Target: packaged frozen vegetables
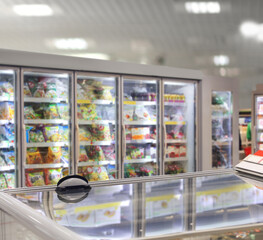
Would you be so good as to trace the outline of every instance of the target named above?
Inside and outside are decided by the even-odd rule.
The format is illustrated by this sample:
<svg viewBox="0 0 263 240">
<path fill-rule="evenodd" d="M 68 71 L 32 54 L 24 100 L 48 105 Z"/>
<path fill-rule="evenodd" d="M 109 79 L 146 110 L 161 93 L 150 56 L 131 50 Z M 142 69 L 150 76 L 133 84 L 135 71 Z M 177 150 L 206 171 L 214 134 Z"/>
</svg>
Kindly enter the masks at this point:
<svg viewBox="0 0 263 240">
<path fill-rule="evenodd" d="M 144 152 L 144 148 L 138 147 L 131 145 L 127 147 L 127 154 L 126 158 L 127 160 L 136 159 L 141 159 L 145 158 Z"/>
<path fill-rule="evenodd" d="M 6 180 L 7 186 L 9 188 L 15 188 L 15 174 L 13 173 L 4 173 L 4 176 Z"/>
<path fill-rule="evenodd" d="M 58 113 L 56 104 L 49 104 L 45 106 L 44 111 L 44 118 L 47 119 L 59 119 L 59 115 Z"/>
<path fill-rule="evenodd" d="M 91 141 L 92 139 L 92 137 L 90 131 L 86 128 L 88 127 L 82 127 L 80 128 L 79 129 L 79 141 Z"/>
<path fill-rule="evenodd" d="M 85 162 L 89 160 L 89 158 L 88 158 L 86 150 L 84 146 L 80 146 L 79 159 L 80 162 Z"/>
<path fill-rule="evenodd" d="M 45 126 L 44 128 L 46 140 L 46 142 L 60 142 L 62 140 L 62 136 L 60 134 L 59 130 L 59 126 Z"/>
<path fill-rule="evenodd" d="M 7 165 L 4 159 L 4 158 L 5 157 L 0 155 L 0 167 L 3 167 Z"/>
<path fill-rule="evenodd" d="M 25 79 L 25 84 L 26 82 L 30 90 L 32 96 L 34 96 L 34 94 L 37 88 L 38 83 L 38 79 L 34 77 L 30 77 L 30 78 Z"/>
<path fill-rule="evenodd" d="M 138 121 L 145 120 L 145 121 L 148 120 L 152 120 L 149 113 L 148 113 L 147 109 L 143 106 L 138 105 L 135 109 L 134 120 Z"/>
<path fill-rule="evenodd" d="M 43 83 L 39 82 L 38 83 L 34 92 L 33 97 L 37 97 L 44 98 L 45 96 L 45 91 Z"/>
<path fill-rule="evenodd" d="M 57 108 L 59 115 L 61 119 L 68 120 L 69 118 L 69 114 L 68 116 L 69 112 L 68 105 L 65 103 L 57 103 Z"/>
<path fill-rule="evenodd" d="M 32 97 L 32 95 L 28 85 L 24 85 L 24 89 L 23 87 L 24 92 L 24 96 L 27 97 Z"/>
<path fill-rule="evenodd" d="M 87 154 L 90 161 L 104 161 L 105 159 L 105 158 L 102 148 L 99 146 L 87 146 L 86 149 Z"/>
<path fill-rule="evenodd" d="M 65 163 L 68 163 L 69 159 L 69 151 L 68 147 L 61 147 L 62 156 L 61 157 L 61 161 Z"/>
<path fill-rule="evenodd" d="M 61 141 L 68 141 L 69 139 L 69 127 L 67 126 L 59 126 L 59 134 L 61 137 Z"/>
<path fill-rule="evenodd" d="M 33 128 L 31 130 L 30 128 L 29 135 L 29 142 L 32 143 L 36 143 L 45 142 L 45 140 L 42 130 L 43 129 Z"/>
<path fill-rule="evenodd" d="M 87 167 L 85 171 L 83 171 L 83 173 L 84 177 L 85 177 L 90 181 L 97 181 L 101 180 L 102 181 L 109 180 L 108 174 L 106 168 L 102 166 L 100 167 L 93 167 L 89 166 L 91 167 Z"/>
<path fill-rule="evenodd" d="M 111 137 L 109 125 L 107 124 L 103 124 L 98 125 L 94 124 L 95 125 L 90 125 L 88 128 L 92 135 L 93 141 L 111 141 Z"/>
<path fill-rule="evenodd" d="M 97 87 L 94 91 L 94 92 L 97 96 L 97 99 L 104 100 L 108 100 L 112 101 L 113 97 L 112 99 L 111 89 L 113 89 L 113 87 L 107 86 L 100 86 L 102 87 Z"/>
<path fill-rule="evenodd" d="M 111 160 L 115 160 L 115 149 L 114 145 L 109 145 L 111 146 L 101 146 L 102 149 L 106 160 L 111 161 Z"/>
<path fill-rule="evenodd" d="M 4 189 L 8 187 L 7 186 L 6 180 L 4 176 L 5 175 L 1 173 L 0 176 L 0 189 Z"/>
<path fill-rule="evenodd" d="M 0 82 L 0 88 L 1 96 L 9 97 L 13 97 L 14 95 L 14 89 L 11 83 L 9 82 Z"/>
<path fill-rule="evenodd" d="M 37 186 L 41 186 L 45 185 L 44 179 L 44 175 L 43 171 L 38 171 L 36 172 L 27 172 L 26 175 L 26 186 L 28 187 Z"/>
<path fill-rule="evenodd" d="M 0 125 L 0 141 L 7 141 L 7 136 L 6 138 L 7 133 L 6 129 L 4 125 Z"/>
<path fill-rule="evenodd" d="M 57 91 L 57 87 L 55 82 L 46 82 L 45 89 L 45 97 L 52 98 L 57 98 L 58 96 Z"/>
<path fill-rule="evenodd" d="M 134 107 L 132 106 L 126 105 L 124 109 L 123 115 L 124 117 L 124 121 L 133 121 L 134 119 L 133 120 L 134 112 Z"/>
<path fill-rule="evenodd" d="M 48 147 L 48 152 L 45 158 L 45 163 L 60 163 L 61 158 L 62 156 L 62 152 L 61 147 L 57 147 L 57 146 L 55 147 Z"/>
<path fill-rule="evenodd" d="M 124 169 L 124 174 L 125 178 L 136 177 L 137 175 L 135 171 L 135 169 L 132 165 L 128 164 L 125 164 L 124 167 L 125 171 Z"/>
<path fill-rule="evenodd" d="M 110 163 L 107 167 L 108 176 L 110 180 L 116 179 L 116 170 L 115 165 L 110 165 Z"/>
<path fill-rule="evenodd" d="M 57 184 L 59 180 L 63 177 L 62 174 L 62 169 L 60 168 L 58 169 L 46 169 L 45 172 L 45 181 L 46 185 L 53 185 Z"/>
<path fill-rule="evenodd" d="M 131 128 L 132 140 L 137 140 L 150 139 L 150 129 L 149 127 L 145 127 L 143 128 Z"/>
<path fill-rule="evenodd" d="M 25 106 L 24 109 L 24 115 L 25 119 L 37 119 L 38 117 L 35 113 L 35 112 L 32 106 Z"/>
<path fill-rule="evenodd" d="M 14 103 L 12 102 L 0 102 L 0 119 L 3 120 L 13 120 L 14 118 Z"/>
<path fill-rule="evenodd" d="M 3 150 L 2 155 L 4 158 L 6 163 L 11 166 L 15 164 L 15 152 L 13 151 L 4 151 Z"/>
<path fill-rule="evenodd" d="M 96 110 L 96 105 L 94 104 L 78 104 L 77 115 L 78 115 L 78 119 L 83 120 L 81 119 L 86 120 L 98 120 L 98 118 Z"/>
<path fill-rule="evenodd" d="M 32 148 L 27 148 L 26 163 L 29 164 L 41 164 L 43 163 L 43 159 L 42 156 L 39 151 L 38 148 L 34 147 Z"/>
</svg>

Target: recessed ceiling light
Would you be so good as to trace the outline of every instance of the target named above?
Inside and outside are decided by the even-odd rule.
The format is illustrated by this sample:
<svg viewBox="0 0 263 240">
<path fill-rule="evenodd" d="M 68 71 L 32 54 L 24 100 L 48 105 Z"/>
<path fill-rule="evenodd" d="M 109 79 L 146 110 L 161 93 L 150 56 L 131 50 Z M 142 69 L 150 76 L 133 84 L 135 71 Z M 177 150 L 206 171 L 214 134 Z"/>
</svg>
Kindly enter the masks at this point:
<svg viewBox="0 0 263 240">
<path fill-rule="evenodd" d="M 257 35 L 260 29 L 260 25 L 258 23 L 250 21 L 245 21 L 247 22 L 243 22 L 240 26 L 240 30 L 242 34 L 246 37 L 253 37 Z"/>
<path fill-rule="evenodd" d="M 54 42 L 55 47 L 59 49 L 74 50 L 80 50 L 87 49 L 88 45 L 88 44 L 85 39 L 79 38 L 71 38 L 67 39 L 55 39 Z"/>
<path fill-rule="evenodd" d="M 216 66 L 225 66 L 229 64 L 229 57 L 225 55 L 217 55 L 213 57 L 213 61 Z"/>
<path fill-rule="evenodd" d="M 219 2 L 185 2 L 185 8 L 187 12 L 195 14 L 215 14 L 220 13 L 221 9 Z"/>
<path fill-rule="evenodd" d="M 47 5 L 43 4 L 22 4 L 20 5 L 16 5 L 13 7 L 13 11 L 17 14 L 21 16 L 50 16 L 53 14 L 53 10 Z"/>
</svg>

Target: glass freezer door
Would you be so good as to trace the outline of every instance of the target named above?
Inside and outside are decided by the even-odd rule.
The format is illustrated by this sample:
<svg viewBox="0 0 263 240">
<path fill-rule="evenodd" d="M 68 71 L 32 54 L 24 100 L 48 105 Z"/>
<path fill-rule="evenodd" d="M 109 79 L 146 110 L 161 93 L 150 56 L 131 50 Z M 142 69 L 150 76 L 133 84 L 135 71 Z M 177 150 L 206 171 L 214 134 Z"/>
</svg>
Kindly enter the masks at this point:
<svg viewBox="0 0 263 240">
<path fill-rule="evenodd" d="M 164 158 L 164 168 L 165 174 L 173 174 L 182 173 L 190 171 L 195 171 L 195 140 L 196 136 L 195 132 L 196 110 L 196 82 L 185 82 L 176 80 L 178 81 L 166 81 L 164 82 L 163 117 L 164 141 L 163 160 Z"/>
<path fill-rule="evenodd" d="M 23 111 L 22 116 L 24 115 L 23 121 L 24 147 L 25 151 L 23 154 L 23 167 L 25 171 L 25 185 L 29 187 L 33 186 L 48 185 L 56 184 L 61 177 L 69 174 L 70 161 L 71 157 L 71 90 L 72 89 L 70 79 L 71 77 L 69 73 L 38 70 L 23 69 Z"/>
<path fill-rule="evenodd" d="M 213 91 L 212 94 L 212 168 L 231 168 L 232 166 L 232 107 L 232 93 L 229 91 Z"/>
<path fill-rule="evenodd" d="M 254 152 L 258 151 L 259 150 L 263 150 L 263 96 L 257 95 L 255 97 L 255 115 L 253 116 L 254 120 L 255 131 L 254 144 Z"/>
<path fill-rule="evenodd" d="M 124 171 L 124 178 L 147 176 L 155 175 L 159 173 L 158 152 L 158 132 L 159 102 L 158 97 L 159 85 L 157 80 L 124 78 L 123 85 L 123 130 L 122 128 L 124 146 L 122 147 L 123 151 Z"/>
<path fill-rule="evenodd" d="M 118 126 L 117 121 L 117 108 L 118 104 L 116 103 L 117 91 L 117 76 L 100 75 L 96 75 L 89 73 L 77 73 L 76 85 L 77 107 L 77 138 L 78 146 L 76 147 L 77 153 L 77 167 L 78 174 L 85 177 L 90 181 L 94 181 L 114 179 L 118 177 L 117 171 L 118 169 L 118 154 L 117 147 L 118 139 L 117 130 Z"/>
<path fill-rule="evenodd" d="M 18 186 L 17 169 L 18 164 L 17 159 L 16 131 L 17 121 L 16 114 L 16 103 L 15 94 L 17 81 L 16 80 L 16 71 L 12 69 L 5 68 L 0 68 L 0 133 L 0 189 L 9 188 L 14 188 Z"/>
</svg>

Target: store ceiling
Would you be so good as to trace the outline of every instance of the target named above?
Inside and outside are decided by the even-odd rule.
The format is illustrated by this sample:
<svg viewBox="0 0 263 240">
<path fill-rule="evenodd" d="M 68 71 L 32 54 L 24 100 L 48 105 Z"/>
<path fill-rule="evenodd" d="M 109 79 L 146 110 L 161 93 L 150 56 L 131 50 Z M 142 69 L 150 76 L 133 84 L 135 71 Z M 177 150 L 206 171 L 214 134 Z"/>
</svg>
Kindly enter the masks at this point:
<svg viewBox="0 0 263 240">
<path fill-rule="evenodd" d="M 0 0 L 0 47 L 13 49 L 71 55 L 75 54 L 98 53 L 106 54 L 109 59 L 120 61 L 154 64 L 160 64 L 179 67 L 200 69 L 210 74 L 237 77 L 241 79 L 254 79 L 254 82 L 260 82 L 263 71 L 263 58 L 262 49 L 263 43 L 254 39 L 246 38 L 240 33 L 240 24 L 248 19 L 263 24 L 263 0 L 225 0 L 219 1 L 222 11 L 218 14 L 190 14 L 185 11 L 184 1 L 172 0 L 48 0 Z M 20 17 L 13 10 L 13 6 L 17 4 L 33 4 L 47 4 L 53 9 L 53 15 L 48 17 Z M 84 50 L 63 50 L 55 48 L 53 40 L 58 38 L 82 38 L 87 40 L 88 48 Z M 229 65 L 222 67 L 216 66 L 213 62 L 213 55 L 227 55 L 229 59 Z"/>
</svg>

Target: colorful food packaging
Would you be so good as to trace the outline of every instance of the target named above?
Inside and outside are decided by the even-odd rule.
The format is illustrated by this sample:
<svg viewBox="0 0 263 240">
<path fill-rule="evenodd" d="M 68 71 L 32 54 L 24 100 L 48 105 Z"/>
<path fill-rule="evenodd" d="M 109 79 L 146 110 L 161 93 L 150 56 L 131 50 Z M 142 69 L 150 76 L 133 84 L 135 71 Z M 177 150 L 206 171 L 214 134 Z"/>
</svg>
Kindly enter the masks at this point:
<svg viewBox="0 0 263 240">
<path fill-rule="evenodd" d="M 14 124 L 7 124 L 5 125 L 6 133 L 6 137 L 9 142 L 14 142 L 15 140 L 15 129 Z"/>
<path fill-rule="evenodd" d="M 95 89 L 94 92 L 97 96 L 97 99 L 104 100 L 108 100 L 112 101 L 113 98 L 112 97 L 111 91 L 109 90 L 113 89 L 113 87 L 107 86 L 102 86 L 97 88 L 96 87 L 96 91 Z"/>
<path fill-rule="evenodd" d="M 58 97 L 57 92 L 56 83 L 51 82 L 47 82 L 45 86 L 45 97 L 50 98 L 56 98 Z"/>
<path fill-rule="evenodd" d="M 109 125 L 107 124 L 101 125 L 103 124 L 99 125 L 94 124 L 89 126 L 88 129 L 90 131 L 92 135 L 92 140 L 95 141 L 111 141 L 111 137 Z"/>
<path fill-rule="evenodd" d="M 7 186 L 6 180 L 4 176 L 5 175 L 1 173 L 0 176 L 0 189 L 4 189 L 8 187 Z"/>
<path fill-rule="evenodd" d="M 85 171 L 83 171 L 84 176 L 90 181 L 97 181 L 101 180 L 102 181 L 109 180 L 108 174 L 106 168 L 102 166 L 100 167 L 87 167 Z"/>
<path fill-rule="evenodd" d="M 36 87 L 36 89 L 33 95 L 33 97 L 35 97 L 44 98 L 45 96 L 45 92 L 43 83 L 39 82 Z"/>
<path fill-rule="evenodd" d="M 0 125 L 0 141 L 7 141 L 8 140 L 7 137 L 7 131 L 4 125 Z"/>
<path fill-rule="evenodd" d="M 26 186 L 28 187 L 37 186 L 41 186 L 45 185 L 44 176 L 44 175 L 43 171 L 38 171 L 36 172 L 27 172 L 26 175 Z"/>
<path fill-rule="evenodd" d="M 58 169 L 45 169 L 45 181 L 46 185 L 56 185 L 61 178 L 63 177 L 62 174 L 62 169 L 60 168 Z"/>
<path fill-rule="evenodd" d="M 89 160 L 86 150 L 84 146 L 80 146 L 79 159 L 80 162 L 84 162 L 89 161 Z"/>
<path fill-rule="evenodd" d="M 69 151 L 68 147 L 62 147 L 61 150 L 62 154 L 61 158 L 61 162 L 68 163 L 69 159 Z"/>
<path fill-rule="evenodd" d="M 94 104 L 78 104 L 77 112 L 78 118 L 78 119 L 83 120 L 81 119 L 86 120 L 98 120 L 98 118 L 96 110 L 96 105 Z"/>
<path fill-rule="evenodd" d="M 125 127 L 125 132 L 126 140 L 132 140 L 132 136 L 131 129 L 130 127 Z"/>
<path fill-rule="evenodd" d="M 132 136 L 132 140 L 139 140 L 150 139 L 150 129 L 149 127 L 145 127 L 143 128 L 132 128 L 131 130 Z"/>
<path fill-rule="evenodd" d="M 32 148 L 27 148 L 27 152 L 26 161 L 27 164 L 41 164 L 43 163 L 43 159 L 38 149 L 39 148 L 34 147 Z"/>
<path fill-rule="evenodd" d="M 29 135 L 29 142 L 32 143 L 36 143 L 45 142 L 45 139 L 43 133 L 41 129 L 37 129 L 33 128 L 31 130 L 30 128 Z"/>
<path fill-rule="evenodd" d="M 186 155 L 186 146 L 185 145 L 181 145 L 180 148 L 180 157 L 185 157 Z"/>
<path fill-rule="evenodd" d="M 8 103 L 6 102 L 0 102 L 0 119 L 3 120 L 8 120 L 9 118 L 9 110 Z"/>
<path fill-rule="evenodd" d="M 106 160 L 111 161 L 115 160 L 115 149 L 114 145 L 109 145 L 111 146 L 101 146 L 102 149 Z"/>
<path fill-rule="evenodd" d="M 0 167 L 2 167 L 7 166 L 7 165 L 4 159 L 4 158 L 5 157 L 0 155 Z"/>
<path fill-rule="evenodd" d="M 87 154 L 90 161 L 105 161 L 105 157 L 102 149 L 100 146 L 87 146 L 86 149 Z"/>
<path fill-rule="evenodd" d="M 12 97 L 14 96 L 14 89 L 11 83 L 9 82 L 0 82 L 0 88 L 2 93 L 1 96 Z"/>
<path fill-rule="evenodd" d="M 60 142 L 62 139 L 62 137 L 59 132 L 59 126 L 46 126 L 44 127 L 46 142 Z"/>
<path fill-rule="evenodd" d="M 134 119 L 133 120 L 134 112 L 134 107 L 132 106 L 127 105 L 127 107 L 126 105 L 123 113 L 124 119 L 124 121 L 133 121 Z"/>
<path fill-rule="evenodd" d="M 4 173 L 4 176 L 6 180 L 7 186 L 7 188 L 12 189 L 10 188 L 15 188 L 15 174 L 13 173 Z"/>
<path fill-rule="evenodd" d="M 69 112 L 68 105 L 65 103 L 57 103 L 57 108 L 59 115 L 61 119 L 68 120 L 69 118 Z"/>
<path fill-rule="evenodd" d="M 29 85 L 24 85 L 23 91 L 24 89 L 23 93 L 24 91 L 24 97 L 32 97 L 31 91 L 30 90 L 28 86 Z"/>
<path fill-rule="evenodd" d="M 48 152 L 45 158 L 45 163 L 60 163 L 61 158 L 62 156 L 62 152 L 61 147 L 48 147 Z"/>
<path fill-rule="evenodd" d="M 135 169 L 132 165 L 128 164 L 125 164 L 124 167 L 125 170 L 124 171 L 125 178 L 136 177 L 137 177 L 137 175 L 135 171 Z"/>
<path fill-rule="evenodd" d="M 38 83 L 38 79 L 36 78 L 31 77 L 31 78 L 26 79 L 25 82 L 25 84 L 26 82 L 31 92 L 31 95 L 34 96 L 34 94 L 37 88 Z"/>
<path fill-rule="evenodd" d="M 58 113 L 56 104 L 49 104 L 45 106 L 44 111 L 44 118 L 47 119 L 59 119 L 59 117 L 60 117 Z"/>
<path fill-rule="evenodd" d="M 110 165 L 110 163 L 107 167 L 108 176 L 110 180 L 116 179 L 116 170 L 115 165 Z"/>
<path fill-rule="evenodd" d="M 128 146 L 127 147 L 127 153 L 126 160 L 137 159 L 141 159 L 145 158 L 144 152 L 144 148 L 133 146 L 135 145 L 130 145 Z"/>
<path fill-rule="evenodd" d="M 59 126 L 59 134 L 60 134 L 62 138 L 61 140 L 67 142 L 69 139 L 69 127 L 67 126 Z"/>
<path fill-rule="evenodd" d="M 36 115 L 34 110 L 32 106 L 25 106 L 24 109 L 24 115 L 25 119 L 37 119 L 37 115 Z"/>
<path fill-rule="evenodd" d="M 143 106 L 138 105 L 135 109 L 134 120 L 139 121 L 144 121 L 151 120 L 150 114 L 148 113 L 147 109 Z"/>
<path fill-rule="evenodd" d="M 5 161 L 7 164 L 7 165 L 11 166 L 15 165 L 15 152 L 13 151 L 3 151 L 2 154 L 3 158 L 4 156 Z"/>
</svg>

